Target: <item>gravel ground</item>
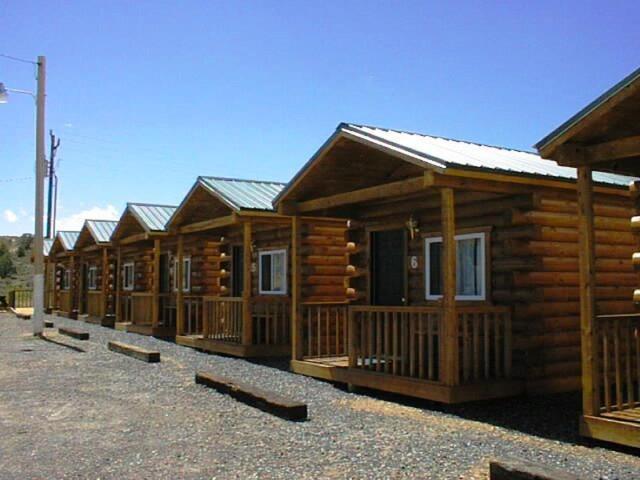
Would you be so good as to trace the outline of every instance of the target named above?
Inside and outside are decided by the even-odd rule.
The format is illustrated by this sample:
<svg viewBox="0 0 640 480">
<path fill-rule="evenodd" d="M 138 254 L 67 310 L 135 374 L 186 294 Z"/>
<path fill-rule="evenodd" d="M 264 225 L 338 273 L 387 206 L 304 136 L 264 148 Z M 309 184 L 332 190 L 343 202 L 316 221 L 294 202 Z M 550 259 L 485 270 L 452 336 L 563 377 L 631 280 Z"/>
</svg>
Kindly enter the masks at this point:
<svg viewBox="0 0 640 480">
<path fill-rule="evenodd" d="M 575 434 L 578 399 L 573 396 L 546 397 L 534 400 L 520 399 L 450 408 L 391 396 L 350 394 L 330 384 L 286 372 L 280 368 L 198 352 L 172 343 L 52 316 L 56 326 L 72 326 L 91 332 L 91 341 L 83 342 L 60 336 L 52 329 L 46 330 L 50 340 L 81 348 L 83 352 L 29 336 L 30 323 L 0 312 L 0 479 L 66 479 L 285 478 L 404 478 L 467 479 L 486 478 L 489 458 L 518 457 L 565 469 L 588 479 L 640 479 L 640 458 L 631 452 L 578 444 Z M 310 417 L 306 422 L 292 423 L 267 414 L 194 383 L 194 370 L 209 370 L 308 402 Z M 109 351 L 105 344 L 112 339 L 162 351 L 161 364 L 148 364 Z"/>
</svg>

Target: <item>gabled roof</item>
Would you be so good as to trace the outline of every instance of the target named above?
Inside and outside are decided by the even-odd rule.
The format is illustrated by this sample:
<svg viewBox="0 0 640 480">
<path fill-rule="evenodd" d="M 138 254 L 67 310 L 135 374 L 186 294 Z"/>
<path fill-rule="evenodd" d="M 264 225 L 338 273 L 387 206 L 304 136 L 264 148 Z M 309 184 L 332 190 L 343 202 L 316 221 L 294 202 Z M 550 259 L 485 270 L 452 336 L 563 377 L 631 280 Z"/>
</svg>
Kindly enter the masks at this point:
<svg viewBox="0 0 640 480">
<path fill-rule="evenodd" d="M 169 220 L 175 211 L 177 207 L 164 205 L 136 203 L 127 203 L 127 210 L 133 214 L 145 230 L 155 232 L 162 232 L 166 230 L 166 226 Z"/>
<path fill-rule="evenodd" d="M 65 251 L 71 251 L 74 247 L 78 237 L 80 233 L 79 231 L 58 231 L 57 236 L 61 244 Z"/>
<path fill-rule="evenodd" d="M 45 238 L 43 241 L 43 254 L 46 258 L 48 256 L 54 241 L 54 239 L 49 238 Z"/>
<path fill-rule="evenodd" d="M 333 134 L 287 185 L 273 202 L 277 203 L 293 186 L 322 154 L 327 151 L 338 137 L 347 138 L 371 147 L 399 157 L 413 164 L 445 173 L 448 168 L 479 170 L 522 176 L 550 177 L 562 180 L 575 180 L 577 177 L 575 168 L 560 166 L 555 161 L 545 160 L 531 152 L 488 145 L 410 132 L 355 124 L 341 123 Z M 594 171 L 593 177 L 595 182 L 619 186 L 627 186 L 632 179 L 625 176 Z"/>
<path fill-rule="evenodd" d="M 94 239 L 96 243 L 110 243 L 110 238 L 117 225 L 118 221 L 98 220 L 86 220 L 85 223 L 86 228 L 88 229 Z"/>
<path fill-rule="evenodd" d="M 262 210 L 273 211 L 273 200 L 282 190 L 285 186 L 285 183 L 278 182 L 251 180 L 217 177 L 199 176 L 197 182 L 219 198 L 231 208 L 235 210 L 245 209 L 250 210 Z"/>
<path fill-rule="evenodd" d="M 618 95 L 626 89 L 632 86 L 637 82 L 640 82 L 640 68 L 638 68 L 615 85 L 609 89 L 546 136 L 535 144 L 535 148 L 539 151 L 544 149 L 548 145 L 556 139 L 580 123 L 593 112 L 599 109 L 609 102 L 614 100 Z"/>
</svg>

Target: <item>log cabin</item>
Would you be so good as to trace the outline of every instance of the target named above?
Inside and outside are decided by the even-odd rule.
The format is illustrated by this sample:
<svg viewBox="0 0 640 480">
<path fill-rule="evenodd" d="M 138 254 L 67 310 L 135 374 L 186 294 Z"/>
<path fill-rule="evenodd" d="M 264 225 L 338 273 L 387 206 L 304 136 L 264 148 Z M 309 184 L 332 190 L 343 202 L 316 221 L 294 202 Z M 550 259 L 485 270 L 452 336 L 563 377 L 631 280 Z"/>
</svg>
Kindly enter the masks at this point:
<svg viewBox="0 0 640 480">
<path fill-rule="evenodd" d="M 172 249 L 175 254 L 172 264 L 176 265 L 174 271 L 183 281 L 179 290 L 173 281 L 178 311 L 176 342 L 203 350 L 242 357 L 290 356 L 290 294 L 292 290 L 291 263 L 291 235 L 290 218 L 276 213 L 271 202 L 284 187 L 283 183 L 213 177 L 199 177 L 169 222 L 169 230 L 176 242 Z M 335 220 L 323 218 L 319 222 L 330 228 Z"/>
<path fill-rule="evenodd" d="M 136 333 L 161 337 L 175 337 L 175 307 L 162 303 L 166 297 L 159 296 L 161 282 L 165 281 L 155 260 L 161 256 L 161 240 L 166 240 L 168 236 L 166 225 L 176 208 L 175 206 L 139 203 L 128 203 L 111 236 L 111 241 L 115 249 L 117 270 L 115 306 L 116 318 L 115 327 Z"/>
<path fill-rule="evenodd" d="M 635 234 L 630 246 L 625 242 L 626 261 L 610 273 L 605 273 L 603 268 L 603 214 L 597 182 L 604 174 L 622 174 L 640 178 L 640 68 L 595 100 L 539 142 L 536 147 L 543 158 L 555 160 L 560 165 L 577 168 L 578 176 L 577 210 L 579 238 L 579 267 L 582 412 L 580 420 L 580 433 L 584 436 L 640 448 L 640 314 L 636 308 L 640 299 L 640 290 L 631 288 L 639 284 L 629 265 L 640 269 L 639 237 L 640 225 L 640 184 L 637 180 L 629 184 L 633 212 L 630 218 L 630 226 Z M 625 285 L 625 295 L 620 300 L 625 307 L 618 308 L 604 300 L 602 286 L 607 280 L 604 275 L 615 277 L 617 285 Z"/>
<path fill-rule="evenodd" d="M 55 272 L 55 266 L 50 257 L 50 251 L 54 241 L 54 238 L 45 238 L 43 241 L 43 252 L 45 272 L 44 301 L 44 309 L 47 314 L 51 314 L 56 305 Z"/>
<path fill-rule="evenodd" d="M 54 309 L 60 315 L 72 318 L 77 318 L 77 272 L 76 257 L 74 247 L 79 234 L 79 231 L 59 231 L 54 239 L 49 252 L 49 259 L 50 267 L 53 271 L 54 278 L 55 304 Z"/>
<path fill-rule="evenodd" d="M 117 224 L 115 221 L 97 220 L 86 220 L 81 229 L 74 247 L 76 254 L 79 272 L 77 293 L 78 297 L 78 310 L 79 318 L 92 323 L 113 327 L 114 323 L 115 298 L 114 293 L 115 253 L 111 243 L 110 238 Z"/>
<path fill-rule="evenodd" d="M 577 390 L 580 386 L 580 349 L 576 170 L 541 158 L 533 153 L 413 133 L 343 123 L 274 200 L 280 214 L 292 216 L 292 371 L 315 377 L 448 403 L 517 395 Z M 629 299 L 635 280 L 630 255 L 635 243 L 628 221 L 632 206 L 625 176 L 594 172 L 594 206 L 597 222 L 595 235 L 599 275 L 595 290 L 602 312 L 622 314 L 634 311 Z M 344 219 L 344 237 L 330 243 L 325 230 L 304 230 L 299 219 L 304 215 Z M 336 295 L 337 303 L 307 299 L 305 285 L 319 284 Z M 326 241 L 335 258 L 321 260 L 307 250 L 309 244 Z"/>
</svg>

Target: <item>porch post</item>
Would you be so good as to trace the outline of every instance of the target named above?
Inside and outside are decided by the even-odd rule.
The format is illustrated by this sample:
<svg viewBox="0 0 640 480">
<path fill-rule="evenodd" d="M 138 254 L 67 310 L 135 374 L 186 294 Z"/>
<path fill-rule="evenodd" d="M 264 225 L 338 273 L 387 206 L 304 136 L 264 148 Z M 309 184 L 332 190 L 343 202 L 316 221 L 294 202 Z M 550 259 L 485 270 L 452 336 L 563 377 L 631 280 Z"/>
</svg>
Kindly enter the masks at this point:
<svg viewBox="0 0 640 480">
<path fill-rule="evenodd" d="M 593 203 L 592 174 L 590 166 L 579 166 L 578 170 L 578 204 L 579 246 L 580 305 L 581 331 L 581 351 L 583 410 L 584 415 L 597 415 L 599 411 L 600 397 L 597 365 L 598 355 L 597 344 L 594 340 L 595 332 L 595 253 Z"/>
<path fill-rule="evenodd" d="M 152 319 L 152 327 L 157 327 L 159 320 L 159 310 L 160 264 L 160 239 L 154 239 L 153 276 L 152 292 L 153 294 L 152 301 L 152 309 L 151 313 Z"/>
<path fill-rule="evenodd" d="M 70 256 L 71 268 L 71 275 L 70 282 L 71 282 L 69 294 L 70 311 L 69 313 L 70 315 L 75 311 L 77 314 L 78 307 L 77 302 L 78 298 L 79 276 L 76 259 L 76 255 L 72 253 Z"/>
<path fill-rule="evenodd" d="M 121 248 L 119 244 L 117 247 L 117 255 L 115 269 L 114 273 L 115 299 L 115 322 L 122 322 L 121 315 L 121 279 Z"/>
<path fill-rule="evenodd" d="M 251 249 L 252 241 L 252 225 L 251 220 L 246 220 L 243 224 L 243 266 L 244 267 L 242 301 L 243 304 L 242 345 L 251 345 L 253 342 L 253 328 L 251 307 L 252 281 L 251 271 L 252 255 Z"/>
<path fill-rule="evenodd" d="M 300 251 L 301 221 L 299 216 L 293 216 L 291 226 L 291 348 L 292 346 L 291 354 L 293 360 L 297 360 L 302 359 L 302 340 L 301 329 L 299 323 L 299 311 L 301 295 L 301 274 Z"/>
<path fill-rule="evenodd" d="M 442 339 L 441 343 L 443 350 L 441 357 L 441 369 L 442 381 L 447 385 L 455 385 L 459 383 L 458 366 L 459 361 L 458 326 L 455 304 L 456 284 L 456 260 L 454 192 L 452 188 L 442 188 L 441 195 L 442 237 L 443 241 L 442 258 L 443 283 L 442 288 Z"/>
<path fill-rule="evenodd" d="M 108 247 L 102 247 L 102 265 L 101 288 L 101 295 L 100 314 L 101 318 L 105 317 L 107 313 L 108 291 L 108 277 L 109 273 L 108 266 Z"/>
<path fill-rule="evenodd" d="M 177 254 L 176 283 L 177 287 L 176 298 L 176 335 L 181 335 L 185 332 L 184 325 L 184 305 L 183 282 L 183 252 L 184 248 L 183 235 L 178 236 Z"/>
<path fill-rule="evenodd" d="M 84 264 L 84 260 L 83 256 L 79 254 L 78 257 L 78 286 L 76 294 L 77 304 L 77 308 L 78 314 L 84 314 L 83 308 L 83 296 L 85 284 L 85 272 L 83 268 Z"/>
</svg>

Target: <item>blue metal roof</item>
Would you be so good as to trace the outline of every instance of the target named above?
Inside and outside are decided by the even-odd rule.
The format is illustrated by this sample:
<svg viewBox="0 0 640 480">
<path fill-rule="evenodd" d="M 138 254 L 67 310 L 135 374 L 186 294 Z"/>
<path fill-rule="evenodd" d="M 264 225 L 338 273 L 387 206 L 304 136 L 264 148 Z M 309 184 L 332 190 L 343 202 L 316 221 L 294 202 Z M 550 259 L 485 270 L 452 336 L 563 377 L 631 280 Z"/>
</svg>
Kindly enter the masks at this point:
<svg viewBox="0 0 640 480">
<path fill-rule="evenodd" d="M 235 210 L 245 209 L 252 210 L 261 210 L 272 211 L 274 210 L 272 202 L 278 194 L 282 191 L 286 184 L 278 182 L 250 180 L 216 177 L 208 177 L 202 176 L 197 179 L 200 184 L 217 196 L 230 207 Z"/>
<path fill-rule="evenodd" d="M 111 235 L 117 225 L 118 221 L 96 220 L 86 220 L 85 224 L 87 228 L 88 228 L 96 243 L 109 243 Z"/>
<path fill-rule="evenodd" d="M 73 250 L 78 237 L 80 233 L 79 231 L 58 231 L 57 235 L 60 240 L 62 245 L 64 249 L 68 251 Z"/>
<path fill-rule="evenodd" d="M 51 248 L 53 244 L 54 240 L 49 238 L 45 238 L 43 241 L 43 254 L 46 258 L 48 256 Z"/>
<path fill-rule="evenodd" d="M 173 206 L 160 205 L 136 203 L 128 203 L 127 207 L 132 214 L 137 218 L 145 230 L 159 232 L 166 231 L 166 226 L 169 220 L 175 211 L 177 207 Z"/>
</svg>

